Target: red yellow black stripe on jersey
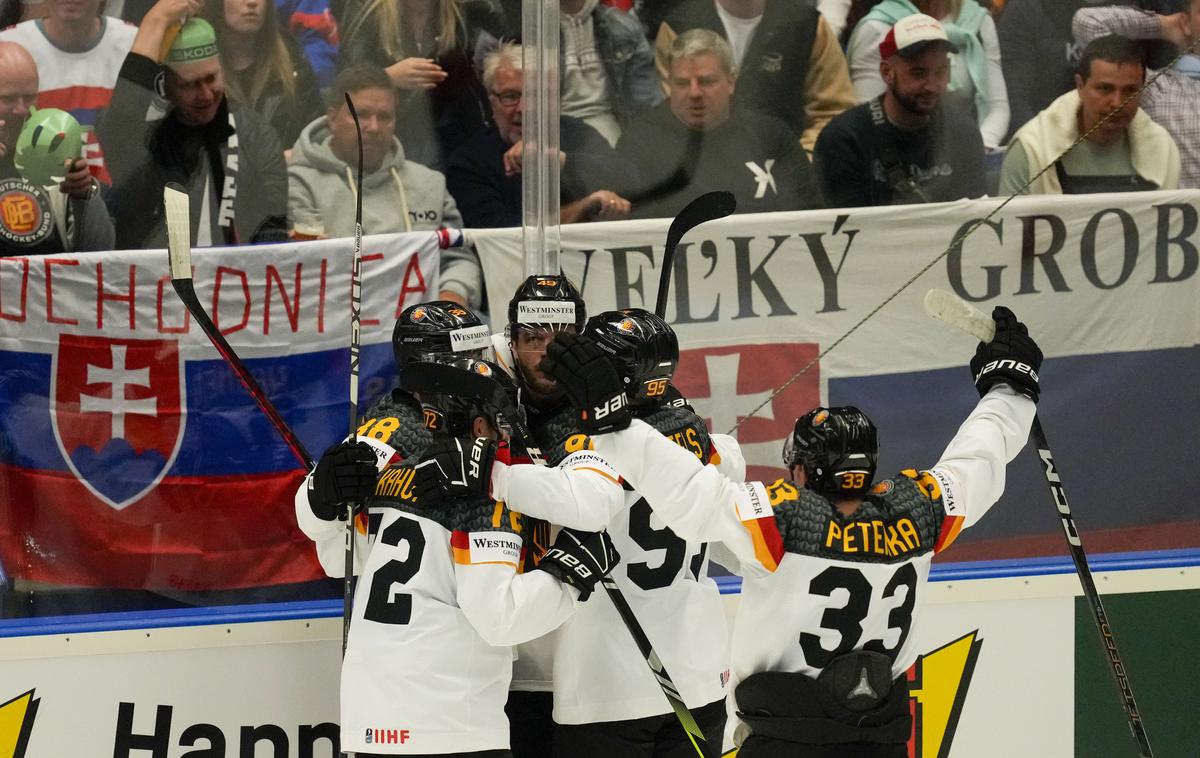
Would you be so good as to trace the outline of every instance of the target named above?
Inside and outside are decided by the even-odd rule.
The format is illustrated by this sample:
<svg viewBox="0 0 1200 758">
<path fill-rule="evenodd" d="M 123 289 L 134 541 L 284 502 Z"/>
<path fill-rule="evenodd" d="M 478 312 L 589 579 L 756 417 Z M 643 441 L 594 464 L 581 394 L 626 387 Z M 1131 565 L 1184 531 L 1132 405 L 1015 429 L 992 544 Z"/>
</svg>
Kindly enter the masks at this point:
<svg viewBox="0 0 1200 758">
<path fill-rule="evenodd" d="M 794 484 L 781 479 L 765 487 L 760 483 L 747 483 L 736 503 L 739 519 L 750 535 L 757 559 L 763 567 L 772 572 L 776 570 L 786 551 L 773 510 L 774 506 L 785 501 L 799 499 L 799 493 Z"/>
</svg>

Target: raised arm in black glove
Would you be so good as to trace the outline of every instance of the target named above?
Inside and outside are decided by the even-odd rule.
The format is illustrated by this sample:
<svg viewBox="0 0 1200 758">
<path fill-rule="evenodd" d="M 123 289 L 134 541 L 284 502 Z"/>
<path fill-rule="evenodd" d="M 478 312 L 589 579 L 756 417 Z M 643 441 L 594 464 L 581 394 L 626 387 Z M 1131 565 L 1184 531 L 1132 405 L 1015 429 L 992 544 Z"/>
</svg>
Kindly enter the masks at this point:
<svg viewBox="0 0 1200 758">
<path fill-rule="evenodd" d="M 631 418 L 626 391 L 620 376 L 607 355 L 590 339 L 584 335 L 561 334 L 547 346 L 547 356 L 541 363 L 542 370 L 555 379 L 567 394 L 578 411 L 580 428 L 587 434 L 592 435 L 621 430 L 629 426 Z"/>
<path fill-rule="evenodd" d="M 362 501 L 374 492 L 378 474 L 376 452 L 366 443 L 345 441 L 329 448 L 322 456 L 309 480 L 308 499 L 311 510 L 318 518 L 328 521 L 347 518 L 347 503 Z"/>
<path fill-rule="evenodd" d="M 1014 314 L 1006 307 L 996 306 L 991 315 L 996 324 L 995 336 L 991 342 L 979 344 L 970 365 L 977 389 L 982 397 L 996 383 L 1005 383 L 1036 402 L 1039 397 L 1039 380 L 1038 375 L 1043 359 L 1042 351 L 1028 333 L 1026 326 L 1017 320 Z"/>
<path fill-rule="evenodd" d="M 614 568 L 619 560 L 619 555 L 607 532 L 586 532 L 563 528 L 538 564 L 536 569 L 544 570 L 563 583 L 576 588 L 579 592 L 579 601 L 586 601 L 598 582 Z"/>
<path fill-rule="evenodd" d="M 418 503 L 424 506 L 435 506 L 443 501 L 472 496 L 484 496 L 488 494 L 497 445 L 496 441 L 483 437 L 473 438 L 467 437 L 459 438 L 439 435 L 423 453 L 420 461 L 416 464 L 412 487 Z"/>
</svg>

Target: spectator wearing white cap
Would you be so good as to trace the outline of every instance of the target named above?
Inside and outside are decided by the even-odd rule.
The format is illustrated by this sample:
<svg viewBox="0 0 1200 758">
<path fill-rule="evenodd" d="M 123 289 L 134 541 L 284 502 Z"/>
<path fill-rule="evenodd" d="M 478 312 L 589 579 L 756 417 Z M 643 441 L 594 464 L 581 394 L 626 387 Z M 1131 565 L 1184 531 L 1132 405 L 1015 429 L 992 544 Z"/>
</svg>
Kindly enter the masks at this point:
<svg viewBox="0 0 1200 758">
<path fill-rule="evenodd" d="M 923 13 L 940 20 L 957 51 L 950 57 L 950 73 L 947 89 L 965 107 L 974 112 L 982 140 L 987 147 L 995 148 L 1002 144 L 1008 131 L 1010 112 L 996 27 L 990 15 L 977 0 L 881 0 L 855 27 L 848 42 L 847 55 L 857 98 L 862 103 L 881 93 L 885 87 L 878 77 L 879 43 L 891 26 L 906 16 Z"/>
<path fill-rule="evenodd" d="M 879 44 L 881 78 L 885 85 L 884 93 L 840 115 L 827 125 L 817 141 L 814 160 L 826 202 L 831 207 L 850 207 L 945 201 L 981 196 L 985 193 L 984 146 L 978 130 L 963 111 L 941 105 L 950 75 L 949 55 L 957 50 L 938 20 L 919 13 L 899 20 Z"/>
</svg>

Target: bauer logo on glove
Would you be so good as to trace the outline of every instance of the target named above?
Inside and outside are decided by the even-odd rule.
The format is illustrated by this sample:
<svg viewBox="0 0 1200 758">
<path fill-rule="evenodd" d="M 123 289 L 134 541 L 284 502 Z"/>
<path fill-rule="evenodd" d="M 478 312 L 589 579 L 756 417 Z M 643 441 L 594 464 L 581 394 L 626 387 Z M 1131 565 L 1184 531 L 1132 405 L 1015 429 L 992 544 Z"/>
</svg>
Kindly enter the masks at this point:
<svg viewBox="0 0 1200 758">
<path fill-rule="evenodd" d="M 619 411 L 629 405 L 626 393 L 623 392 L 610 398 L 605 402 L 600 405 L 593 408 L 593 417 L 596 421 L 600 421 L 608 417 L 611 413 Z"/>
<path fill-rule="evenodd" d="M 977 383 L 983 375 L 998 371 L 1011 371 L 1023 374 L 1029 375 L 1034 382 L 1038 382 L 1038 376 L 1036 370 L 1028 364 L 1010 359 L 1001 359 L 989 362 L 979 371 L 975 378 Z"/>
</svg>

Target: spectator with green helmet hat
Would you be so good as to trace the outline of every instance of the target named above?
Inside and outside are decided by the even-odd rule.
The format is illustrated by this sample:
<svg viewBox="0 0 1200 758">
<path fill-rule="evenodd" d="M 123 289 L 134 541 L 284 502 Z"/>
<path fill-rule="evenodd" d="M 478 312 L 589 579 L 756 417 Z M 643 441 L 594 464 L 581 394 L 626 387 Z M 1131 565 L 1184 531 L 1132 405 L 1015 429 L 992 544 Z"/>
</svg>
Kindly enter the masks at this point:
<svg viewBox="0 0 1200 758">
<path fill-rule="evenodd" d="M 286 237 L 287 179 L 283 149 L 269 124 L 251 110 L 227 98 L 215 31 L 208 22 L 198 17 L 201 0 L 159 0 L 145 16 L 119 76 L 110 107 L 99 128 L 114 181 L 113 208 L 119 247 L 165 247 L 165 218 L 161 200 L 163 187 L 170 181 L 181 183 L 191 198 L 193 233 L 197 246 L 283 241 Z M 167 110 L 164 117 L 146 121 L 146 111 L 156 105 Z M 165 104 L 155 95 L 161 91 Z"/>
<path fill-rule="evenodd" d="M 74 119 L 59 111 L 66 119 L 58 118 L 51 108 L 32 116 L 39 83 L 37 64 L 29 53 L 17 43 L 0 41 L 0 204 L 4 211 L 0 216 L 0 255 L 23 255 L 111 249 L 114 237 L 113 227 L 87 166 L 78 156 L 79 135 L 77 122 L 73 136 L 69 133 Z"/>
</svg>

